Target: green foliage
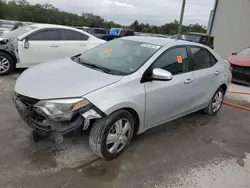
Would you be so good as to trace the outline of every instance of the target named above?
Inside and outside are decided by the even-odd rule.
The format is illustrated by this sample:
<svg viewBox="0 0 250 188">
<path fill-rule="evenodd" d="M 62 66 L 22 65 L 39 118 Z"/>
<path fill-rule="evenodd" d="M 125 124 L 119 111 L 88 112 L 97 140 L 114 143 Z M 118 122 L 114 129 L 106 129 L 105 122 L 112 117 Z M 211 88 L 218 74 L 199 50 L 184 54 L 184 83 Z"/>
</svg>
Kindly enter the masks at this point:
<svg viewBox="0 0 250 188">
<path fill-rule="evenodd" d="M 5 0 L 0 0 L 0 18 L 3 19 L 12 20 L 25 21 L 39 23 L 47 23 L 64 25 L 73 26 L 78 26 L 82 27 L 83 26 L 94 27 L 113 28 L 128 27 L 132 29 L 137 32 L 153 33 L 160 34 L 176 34 L 178 30 L 178 21 L 176 20 L 173 22 L 160 26 L 146 24 L 137 22 L 137 20 L 129 26 L 123 26 L 112 21 L 108 21 L 101 17 L 97 15 L 90 13 L 83 13 L 80 15 L 75 14 L 61 11 L 56 8 L 50 4 L 37 4 L 33 5 L 29 4 L 26 0 L 13 0 L 9 1 Z M 198 24 L 191 24 L 187 26 L 183 26 L 183 32 L 189 32 L 187 31 L 198 32 L 204 32 L 206 31 L 205 27 Z"/>
<path fill-rule="evenodd" d="M 136 21 L 132 23 L 130 27 L 135 31 L 137 32 L 150 33 L 162 34 L 173 35 L 177 33 L 178 32 L 178 28 L 179 22 L 176 20 L 173 21 L 175 22 L 168 23 L 161 26 L 149 25 L 150 24 L 139 23 L 136 19 Z M 195 24 L 191 24 L 187 26 L 184 25 L 182 29 L 183 33 L 188 32 L 195 32 L 204 33 L 206 32 L 206 28 L 203 26 L 197 23 Z"/>
</svg>

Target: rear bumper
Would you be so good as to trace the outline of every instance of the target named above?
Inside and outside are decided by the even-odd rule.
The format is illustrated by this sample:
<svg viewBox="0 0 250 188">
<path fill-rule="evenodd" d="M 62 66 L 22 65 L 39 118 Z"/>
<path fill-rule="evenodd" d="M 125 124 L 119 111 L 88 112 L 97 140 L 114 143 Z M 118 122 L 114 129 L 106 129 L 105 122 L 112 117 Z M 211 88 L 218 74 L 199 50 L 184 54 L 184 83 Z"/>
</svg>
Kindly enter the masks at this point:
<svg viewBox="0 0 250 188">
<path fill-rule="evenodd" d="M 65 134 L 74 130 L 83 124 L 84 120 L 84 116 L 79 115 L 75 118 L 74 119 L 73 117 L 71 121 L 55 122 L 54 122 L 36 113 L 32 107 L 28 107 L 20 100 L 14 96 L 13 95 L 13 100 L 17 110 L 20 115 L 25 122 L 35 131 L 42 135 L 49 135 L 51 132 L 56 131 L 61 134 Z"/>
</svg>

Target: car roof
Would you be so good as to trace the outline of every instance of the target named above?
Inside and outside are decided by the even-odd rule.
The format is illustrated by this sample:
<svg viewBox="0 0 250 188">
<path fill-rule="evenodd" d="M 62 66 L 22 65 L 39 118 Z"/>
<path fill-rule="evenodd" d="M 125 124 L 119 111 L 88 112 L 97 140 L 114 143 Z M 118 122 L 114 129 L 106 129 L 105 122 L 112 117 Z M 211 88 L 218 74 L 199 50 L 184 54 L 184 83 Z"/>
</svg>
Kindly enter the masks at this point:
<svg viewBox="0 0 250 188">
<path fill-rule="evenodd" d="M 82 32 L 83 34 L 88 35 L 88 36 L 93 38 L 94 36 L 91 35 L 85 31 L 81 29 L 68 26 L 59 25 L 53 24 L 31 24 L 33 25 L 29 25 L 40 29 L 48 28 L 52 28 L 63 29 L 68 29 L 73 30 L 78 32 Z"/>
<path fill-rule="evenodd" d="M 72 27 L 59 25 L 53 24 L 33 24 L 30 26 L 33 26 L 39 28 L 57 28 L 72 29 L 77 29 Z"/>
<path fill-rule="evenodd" d="M 163 46 L 168 45 L 172 46 L 179 45 L 188 45 L 205 46 L 197 43 L 196 43 L 183 40 L 172 39 L 166 38 L 147 36 L 132 36 L 128 37 L 124 37 L 120 39 L 126 40 L 137 41 L 135 42 L 149 43 L 158 45 Z"/>
<path fill-rule="evenodd" d="M 98 29 L 107 30 L 104 28 L 92 27 L 90 27 L 86 29 Z"/>
<path fill-rule="evenodd" d="M 186 34 L 193 35 L 206 36 L 210 37 L 214 37 L 214 36 L 203 33 L 193 32 L 186 32 L 188 33 L 184 33 L 184 36 Z"/>
</svg>

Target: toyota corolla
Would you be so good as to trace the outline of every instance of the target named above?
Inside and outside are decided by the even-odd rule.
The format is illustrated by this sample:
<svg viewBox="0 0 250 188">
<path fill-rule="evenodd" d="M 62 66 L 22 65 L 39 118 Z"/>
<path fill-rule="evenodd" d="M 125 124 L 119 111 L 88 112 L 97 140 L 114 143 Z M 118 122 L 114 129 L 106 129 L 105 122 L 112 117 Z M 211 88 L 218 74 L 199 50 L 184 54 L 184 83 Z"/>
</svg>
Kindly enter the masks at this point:
<svg viewBox="0 0 250 188">
<path fill-rule="evenodd" d="M 90 129 L 89 144 L 94 153 L 107 160 L 117 157 L 128 147 L 133 136 L 142 133 L 148 129 L 199 110 L 203 110 L 210 115 L 214 115 L 219 111 L 229 84 L 231 80 L 230 64 L 217 55 L 213 50 L 203 45 L 185 41 L 153 37 L 126 37 L 113 40 L 76 56 L 38 65 L 27 70 L 21 74 L 16 83 L 13 99 L 22 118 L 33 130 L 35 135 L 62 135 L 80 128 L 84 130 Z"/>
</svg>

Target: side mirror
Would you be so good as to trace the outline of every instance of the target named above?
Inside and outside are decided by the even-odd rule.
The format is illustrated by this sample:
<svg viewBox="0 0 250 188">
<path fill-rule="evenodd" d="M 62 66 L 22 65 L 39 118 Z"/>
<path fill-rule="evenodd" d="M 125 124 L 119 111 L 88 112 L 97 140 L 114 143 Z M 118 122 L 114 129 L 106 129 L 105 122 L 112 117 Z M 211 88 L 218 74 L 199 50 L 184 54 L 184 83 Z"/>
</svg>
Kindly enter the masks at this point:
<svg viewBox="0 0 250 188">
<path fill-rule="evenodd" d="M 173 77 L 171 73 L 170 72 L 159 68 L 155 68 L 154 70 L 153 68 L 152 76 L 152 80 L 167 81 L 172 80 Z"/>
<path fill-rule="evenodd" d="M 237 52 L 233 52 L 232 55 L 237 55 Z"/>
<path fill-rule="evenodd" d="M 23 47 L 26 49 L 30 48 L 29 47 L 29 43 L 27 38 L 23 40 Z"/>
</svg>

